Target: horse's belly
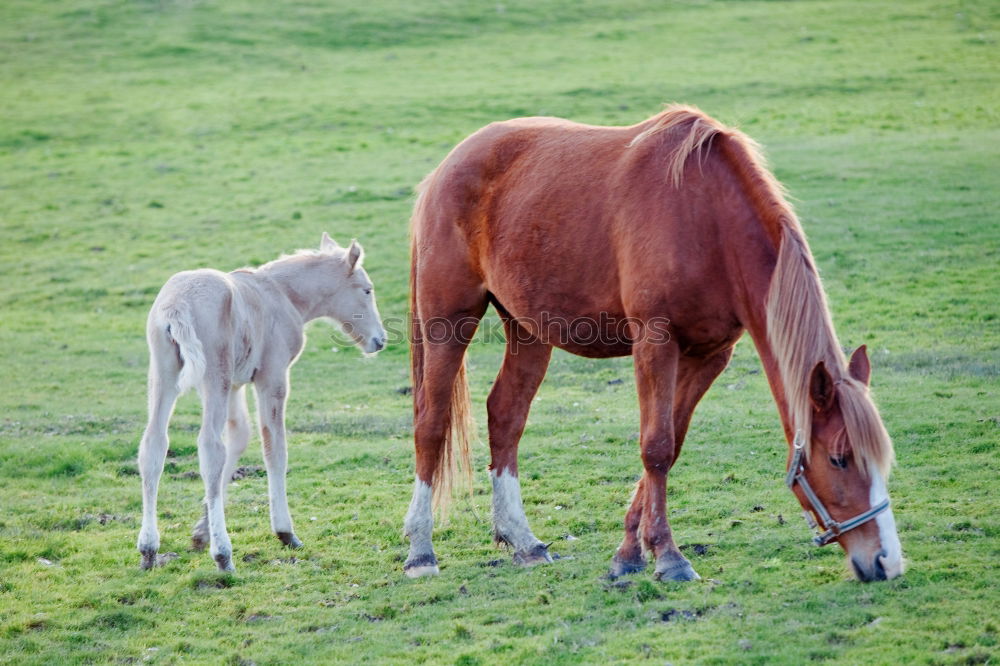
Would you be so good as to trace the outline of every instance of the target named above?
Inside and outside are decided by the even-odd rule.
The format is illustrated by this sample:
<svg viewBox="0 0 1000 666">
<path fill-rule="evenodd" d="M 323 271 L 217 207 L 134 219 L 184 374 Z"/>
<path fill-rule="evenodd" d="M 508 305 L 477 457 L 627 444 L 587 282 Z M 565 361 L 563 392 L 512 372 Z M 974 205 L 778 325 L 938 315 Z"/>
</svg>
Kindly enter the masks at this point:
<svg viewBox="0 0 1000 666">
<path fill-rule="evenodd" d="M 525 337 L 525 341 L 540 341 L 578 355 L 595 358 L 601 358 L 630 355 L 633 332 L 630 328 L 629 321 L 623 314 L 599 310 L 584 310 L 579 312 L 564 308 L 542 307 L 509 312 L 517 324 L 512 335 Z"/>
</svg>

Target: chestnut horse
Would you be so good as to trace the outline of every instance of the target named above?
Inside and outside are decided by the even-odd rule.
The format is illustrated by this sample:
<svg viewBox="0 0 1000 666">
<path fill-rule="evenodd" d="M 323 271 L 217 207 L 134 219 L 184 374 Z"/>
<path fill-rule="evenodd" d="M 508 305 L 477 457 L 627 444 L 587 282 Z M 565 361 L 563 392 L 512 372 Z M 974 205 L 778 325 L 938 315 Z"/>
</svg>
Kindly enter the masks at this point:
<svg viewBox="0 0 1000 666">
<path fill-rule="evenodd" d="M 901 550 L 885 484 L 893 458 L 892 444 L 868 392 L 870 365 L 863 346 L 847 361 L 838 343 L 815 265 L 798 220 L 751 139 L 690 107 L 674 107 L 630 128 L 589 126 L 552 118 L 526 118 L 491 124 L 462 141 L 422 183 L 412 220 L 411 292 L 416 466 L 414 494 L 404 524 L 411 548 L 403 569 L 412 577 L 439 573 L 432 545 L 432 502 L 447 503 L 456 454 L 468 467 L 469 420 L 463 354 L 489 303 L 497 309 L 505 327 L 508 348 L 487 402 L 495 539 L 512 547 L 514 562 L 525 565 L 552 561 L 546 546 L 531 532 L 521 501 L 516 452 L 532 400 L 544 376 L 553 346 L 587 357 L 633 356 L 640 410 L 642 474 L 624 519 L 624 538 L 612 560 L 611 576 L 643 570 L 648 555 L 654 560 L 656 579 L 691 580 L 699 577 L 677 547 L 666 515 L 666 478 L 680 452 L 695 406 L 726 365 L 740 336 L 747 330 L 760 355 L 789 445 L 788 483 L 806 510 L 825 531 L 816 543 L 839 542 L 860 580 L 889 579 L 903 572 Z"/>
</svg>

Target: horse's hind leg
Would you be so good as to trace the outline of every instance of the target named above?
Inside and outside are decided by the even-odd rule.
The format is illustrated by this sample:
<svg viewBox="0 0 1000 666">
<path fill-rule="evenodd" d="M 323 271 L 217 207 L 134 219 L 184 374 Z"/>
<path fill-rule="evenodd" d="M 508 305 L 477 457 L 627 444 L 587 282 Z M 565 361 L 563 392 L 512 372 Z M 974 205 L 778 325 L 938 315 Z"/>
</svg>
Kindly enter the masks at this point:
<svg viewBox="0 0 1000 666">
<path fill-rule="evenodd" d="M 679 455 L 695 407 L 716 378 L 725 368 L 734 350 L 730 348 L 708 358 L 696 358 L 680 357 L 678 361 L 677 379 L 674 397 L 673 414 L 675 449 L 674 460 Z M 644 506 L 645 490 L 641 478 L 633 495 L 631 504 L 625 518 L 625 538 L 612 560 L 610 576 L 615 577 L 643 570 L 646 565 L 639 533 L 640 524 Z"/>
<path fill-rule="evenodd" d="M 494 384 L 487 402 L 491 456 L 490 473 L 493 489 L 493 519 L 495 540 L 499 543 L 507 543 L 513 550 L 513 562 L 527 566 L 552 561 L 546 546 L 531 531 L 522 504 L 518 477 L 517 458 L 518 443 L 523 432 L 532 400 L 544 377 L 551 355 L 551 346 L 536 339 L 531 339 L 512 319 L 504 318 L 508 343 L 500 372 Z"/>
<path fill-rule="evenodd" d="M 228 416 L 225 433 L 226 461 L 222 478 L 223 503 L 227 501 L 228 489 L 240 457 L 247 447 L 251 433 L 244 386 L 230 391 L 228 399 Z M 202 550 L 208 545 L 210 540 L 208 522 L 207 505 L 201 517 L 194 527 L 192 535 L 192 547 L 196 550 Z"/>
<path fill-rule="evenodd" d="M 138 464 L 142 482 L 143 504 L 143 515 L 137 546 L 142 556 L 141 568 L 148 569 L 163 563 L 163 558 L 156 555 L 159 549 L 159 535 L 157 523 L 157 492 L 168 446 L 168 424 L 178 393 L 176 382 L 176 370 L 171 373 L 169 368 L 159 368 L 155 358 L 150 364 L 149 393 L 149 411 L 148 422 L 139 447 Z M 156 354 L 156 350 L 151 350 L 151 354 Z"/>
<path fill-rule="evenodd" d="M 200 469 L 205 488 L 205 502 L 208 520 L 210 552 L 221 571 L 234 571 L 231 542 L 227 532 L 224 511 L 223 476 L 226 460 L 226 453 L 222 435 L 227 416 L 227 406 L 230 389 L 228 380 L 220 380 L 214 381 L 206 379 L 202 386 L 203 419 L 198 438 L 198 448 Z"/>
<path fill-rule="evenodd" d="M 404 572 L 411 578 L 437 574 L 439 570 L 432 543 L 433 516 L 432 503 L 435 483 L 441 483 L 434 475 L 446 473 L 439 466 L 453 415 L 456 382 L 465 380 L 460 375 L 467 347 L 486 308 L 485 298 L 480 295 L 468 296 L 468 292 L 457 291 L 475 301 L 465 307 L 449 308 L 452 315 L 433 317 L 434 326 L 440 325 L 440 331 L 431 330 L 420 332 L 420 323 L 415 319 L 415 326 L 413 354 L 420 359 L 415 371 L 414 402 L 414 433 L 416 472 L 413 495 L 404 522 L 404 533 L 410 540 L 409 554 L 404 564 Z M 444 308 L 435 308 L 434 312 L 441 312 Z"/>
</svg>

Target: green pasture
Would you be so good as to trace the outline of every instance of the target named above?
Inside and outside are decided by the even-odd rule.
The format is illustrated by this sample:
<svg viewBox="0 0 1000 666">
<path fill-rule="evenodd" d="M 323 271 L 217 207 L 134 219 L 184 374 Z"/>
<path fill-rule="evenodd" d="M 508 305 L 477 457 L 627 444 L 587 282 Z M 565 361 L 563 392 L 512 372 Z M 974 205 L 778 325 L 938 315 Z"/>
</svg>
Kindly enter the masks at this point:
<svg viewBox="0 0 1000 666">
<path fill-rule="evenodd" d="M 507 0 L 372 1 L 5 0 L 0 12 L 0 664 L 126 663 L 430 663 L 441 664 L 714 663 L 976 664 L 1000 661 L 1000 69 L 1000 6 L 990 0 L 930 2 Z M 775 409 L 749 340 L 703 401 L 670 481 L 669 513 L 679 543 L 704 579 L 692 584 L 655 583 L 648 572 L 613 582 L 601 578 L 621 535 L 621 519 L 640 468 L 636 401 L 630 360 L 592 361 L 557 352 L 520 447 L 524 507 L 537 535 L 563 557 L 549 566 L 522 571 L 491 543 L 486 444 L 476 444 L 476 487 L 434 534 L 442 575 L 412 582 L 401 574 L 407 546 L 401 530 L 413 479 L 406 315 L 409 217 L 415 184 L 462 138 L 490 121 L 544 113 L 599 124 L 633 124 L 675 101 L 693 104 L 763 142 L 776 175 L 788 186 L 821 269 L 843 345 L 868 344 L 874 367 L 873 387 L 899 455 L 890 488 L 909 571 L 888 584 L 854 582 L 839 548 L 814 549 L 794 498 L 783 485 L 785 449 Z M 227 507 L 237 573 L 220 575 L 207 554 L 188 551 L 190 529 L 201 509 L 196 447 L 199 407 L 193 394 L 178 403 L 160 496 L 162 547 L 180 558 L 144 573 L 135 547 L 141 508 L 135 453 L 145 418 L 145 315 L 160 286 L 174 272 L 206 265 L 229 270 L 317 244 L 324 229 L 342 243 L 359 238 L 393 343 L 375 359 L 364 359 L 328 326 L 317 324 L 291 377 L 289 500 L 303 550 L 286 551 L 268 531 L 266 483 L 257 445 L 251 445 Z M 469 356 L 474 407 L 484 436 L 485 398 L 504 348 L 493 316 Z"/>
</svg>

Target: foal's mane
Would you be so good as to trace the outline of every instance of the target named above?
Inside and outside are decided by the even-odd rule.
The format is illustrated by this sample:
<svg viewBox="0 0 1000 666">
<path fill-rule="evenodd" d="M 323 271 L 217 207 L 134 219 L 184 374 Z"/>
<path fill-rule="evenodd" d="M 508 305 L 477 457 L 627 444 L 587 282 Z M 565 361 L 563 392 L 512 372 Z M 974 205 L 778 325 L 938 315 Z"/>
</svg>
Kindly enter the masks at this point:
<svg viewBox="0 0 1000 666">
<path fill-rule="evenodd" d="M 856 462 L 865 471 L 864 461 L 872 463 L 886 476 L 893 461 L 892 443 L 866 385 L 849 375 L 846 360 L 836 336 L 825 294 L 801 225 L 785 196 L 785 190 L 769 170 L 758 144 L 739 130 L 727 127 L 692 107 L 674 105 L 648 121 L 648 126 L 632 140 L 633 146 L 657 134 L 669 133 L 672 145 L 667 162 L 667 174 L 674 187 L 680 186 L 687 161 L 693 154 L 700 164 L 714 156 L 724 160 L 737 176 L 764 226 L 779 247 L 777 260 L 766 298 L 767 340 L 777 362 L 791 426 L 807 435 L 811 433 L 813 410 L 809 395 L 809 384 L 813 368 L 822 361 L 834 379 L 838 401 Z"/>
<path fill-rule="evenodd" d="M 333 252 L 321 249 L 309 248 L 297 250 L 291 253 L 284 254 L 268 262 L 257 267 L 246 267 L 239 269 L 235 272 L 259 273 L 269 273 L 273 275 L 285 272 L 286 271 L 312 259 L 335 256 Z"/>
</svg>

